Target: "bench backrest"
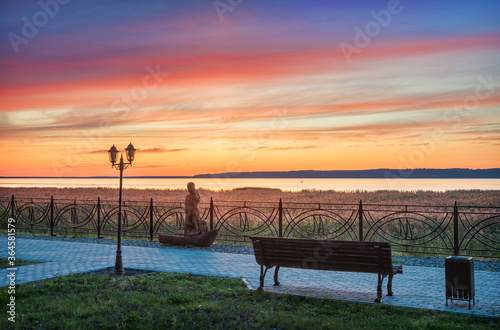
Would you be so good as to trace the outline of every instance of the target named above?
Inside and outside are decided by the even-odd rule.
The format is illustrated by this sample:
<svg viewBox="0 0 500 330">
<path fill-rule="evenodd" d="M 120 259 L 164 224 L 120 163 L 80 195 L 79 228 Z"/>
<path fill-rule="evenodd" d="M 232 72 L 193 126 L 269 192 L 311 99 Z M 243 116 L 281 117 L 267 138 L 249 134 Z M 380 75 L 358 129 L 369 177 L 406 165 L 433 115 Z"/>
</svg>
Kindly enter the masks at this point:
<svg viewBox="0 0 500 330">
<path fill-rule="evenodd" d="M 392 273 L 392 261 L 390 244 L 386 242 L 366 242 L 325 240 L 259 237 L 251 237 L 254 249 L 256 260 L 259 265 L 288 267 L 299 268 L 356 272 L 361 272 L 389 274 Z"/>
</svg>

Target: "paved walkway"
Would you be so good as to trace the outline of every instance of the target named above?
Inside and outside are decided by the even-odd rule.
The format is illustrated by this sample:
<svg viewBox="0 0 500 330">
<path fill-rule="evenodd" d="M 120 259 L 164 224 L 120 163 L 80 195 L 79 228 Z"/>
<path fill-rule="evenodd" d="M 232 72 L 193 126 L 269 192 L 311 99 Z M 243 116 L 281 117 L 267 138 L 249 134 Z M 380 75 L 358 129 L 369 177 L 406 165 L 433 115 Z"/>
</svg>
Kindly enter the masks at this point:
<svg viewBox="0 0 500 330">
<path fill-rule="evenodd" d="M 468 310 L 468 302 L 458 301 L 445 305 L 444 268 L 404 266 L 404 274 L 399 274 L 394 277 L 393 285 L 394 297 L 383 297 L 383 303 L 398 306 L 421 308 L 459 313 L 498 317 L 500 313 L 500 272 L 475 271 L 476 305 Z M 259 284 L 260 267 L 255 261 L 255 256 L 224 253 L 217 253 L 195 250 L 152 248 L 123 246 L 123 263 L 125 268 L 166 272 L 175 272 L 238 278 L 246 278 L 253 288 L 257 288 Z M 116 246 L 110 245 L 40 240 L 16 239 L 16 258 L 39 261 L 40 264 L 18 267 L 15 271 L 16 283 L 20 284 L 71 273 L 79 273 L 102 269 L 114 266 Z M 278 287 L 273 286 L 273 270 L 269 270 L 266 280 L 265 291 L 329 298 L 355 302 L 372 303 L 376 295 L 377 275 L 371 274 L 307 270 L 284 268 L 280 270 L 280 281 L 282 285 Z M 0 258 L 8 258 L 7 237 L 0 237 L 0 244 Z M 0 286 L 7 286 L 9 280 L 7 276 L 11 271 L 7 269 L 0 269 Z"/>
</svg>

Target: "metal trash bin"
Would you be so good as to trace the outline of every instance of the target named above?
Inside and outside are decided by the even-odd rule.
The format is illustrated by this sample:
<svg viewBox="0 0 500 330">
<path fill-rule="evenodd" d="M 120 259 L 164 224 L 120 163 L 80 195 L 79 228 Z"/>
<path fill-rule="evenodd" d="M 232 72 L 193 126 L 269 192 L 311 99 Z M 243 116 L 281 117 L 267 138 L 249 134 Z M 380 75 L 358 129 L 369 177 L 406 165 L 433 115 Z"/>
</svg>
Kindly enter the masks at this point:
<svg viewBox="0 0 500 330">
<path fill-rule="evenodd" d="M 474 270 L 474 261 L 472 257 L 466 257 L 450 256 L 445 259 L 446 296 L 446 306 L 448 306 L 448 299 L 455 300 L 469 301 L 469 310 L 471 307 L 471 299 L 475 305 L 475 293 Z"/>
</svg>

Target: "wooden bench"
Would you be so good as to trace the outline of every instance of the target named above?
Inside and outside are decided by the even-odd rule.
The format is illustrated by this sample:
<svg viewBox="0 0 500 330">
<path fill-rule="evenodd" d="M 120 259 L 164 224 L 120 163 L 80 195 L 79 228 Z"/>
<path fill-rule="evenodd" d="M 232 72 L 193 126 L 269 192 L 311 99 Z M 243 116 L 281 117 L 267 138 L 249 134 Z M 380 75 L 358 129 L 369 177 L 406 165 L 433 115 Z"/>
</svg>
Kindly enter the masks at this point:
<svg viewBox="0 0 500 330">
<path fill-rule="evenodd" d="M 393 266 L 392 261 L 390 244 L 386 242 L 365 242 L 283 238 L 261 237 L 250 237 L 252 240 L 256 261 L 261 266 L 260 285 L 258 289 L 262 289 L 264 285 L 264 279 L 268 269 L 276 266 L 274 277 L 275 285 L 279 285 L 278 274 L 280 267 L 285 267 L 337 271 L 373 273 L 378 274 L 377 296 L 374 302 L 381 302 L 383 279 L 388 276 L 387 295 L 392 297 L 392 279 L 394 275 L 403 273 L 402 265 Z"/>
</svg>

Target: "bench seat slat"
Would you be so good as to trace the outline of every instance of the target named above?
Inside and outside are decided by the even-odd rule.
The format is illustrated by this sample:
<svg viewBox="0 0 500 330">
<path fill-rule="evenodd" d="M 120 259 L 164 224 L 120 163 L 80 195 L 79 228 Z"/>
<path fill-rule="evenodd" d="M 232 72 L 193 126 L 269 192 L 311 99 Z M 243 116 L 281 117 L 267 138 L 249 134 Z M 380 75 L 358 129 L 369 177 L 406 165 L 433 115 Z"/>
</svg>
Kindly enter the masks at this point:
<svg viewBox="0 0 500 330">
<path fill-rule="evenodd" d="M 342 256 L 351 257 L 362 256 L 368 258 L 372 258 L 378 261 L 379 255 L 378 249 L 372 248 L 367 250 L 365 249 L 324 249 L 321 247 L 312 248 L 294 247 L 280 247 L 270 246 L 264 243 L 262 248 L 264 249 L 266 256 L 277 255 L 290 255 L 313 256 L 317 257 L 319 259 L 325 258 L 325 256 L 329 256 L 329 258 L 342 258 Z M 381 249 L 380 252 L 383 259 L 391 260 L 391 254 L 389 249 Z M 254 247 L 256 254 L 260 253 L 261 249 L 260 244 L 255 244 Z"/>
<path fill-rule="evenodd" d="M 367 246 L 380 245 L 389 247 L 391 245 L 387 242 L 374 242 L 352 241 L 325 240 L 309 239 L 285 238 L 261 237 L 251 236 L 252 241 L 257 240 L 264 242 L 273 242 L 285 245 L 288 244 L 298 244 L 305 245 L 310 244 L 314 245 L 315 244 L 329 245 L 350 246 L 348 245 L 357 246 Z"/>
<path fill-rule="evenodd" d="M 317 244 L 319 243 L 313 244 L 281 244 L 278 242 L 273 242 L 259 241 L 268 248 L 273 249 L 283 250 L 290 249 L 298 249 L 296 248 L 305 249 L 313 249 L 336 250 L 344 250 L 349 251 L 356 250 L 369 251 L 373 250 L 376 244 L 368 245 L 362 245 L 358 246 L 352 245 L 325 244 Z M 386 250 L 390 250 L 390 247 L 386 246 L 378 246 L 382 249 Z"/>
<path fill-rule="evenodd" d="M 292 268 L 307 269 L 321 270 L 330 271 L 353 272 L 362 273 L 372 273 L 376 274 L 378 273 L 378 269 L 370 268 L 363 267 L 359 265 L 356 267 L 341 267 L 335 268 L 328 264 L 327 265 L 323 264 L 319 264 L 308 268 L 301 265 L 295 265 L 279 266 L 282 267 Z M 381 274 L 383 274 L 387 275 L 393 273 L 390 271 L 382 271 Z"/>
<path fill-rule="evenodd" d="M 333 250 L 337 249 L 342 250 L 368 250 L 373 249 L 376 245 L 383 249 L 390 250 L 390 246 L 386 244 L 376 244 L 372 243 L 368 245 L 369 244 L 356 245 L 330 244 L 318 243 L 320 242 L 300 243 L 292 244 L 291 242 L 286 244 L 282 244 L 279 242 L 273 242 L 257 240 L 262 244 L 270 248 L 281 249 L 297 248 L 306 249 L 312 249 L 317 248 Z M 257 242 L 255 240 L 254 244 Z"/>
<path fill-rule="evenodd" d="M 390 248 L 390 244 L 384 243 L 385 244 L 379 243 L 379 244 L 371 242 L 358 242 L 362 244 L 350 243 L 328 242 L 322 241 L 310 240 L 313 242 L 300 242 L 302 241 L 294 242 L 281 242 L 274 240 L 258 240 L 261 242 L 269 246 L 285 247 L 289 247 L 300 246 L 304 248 L 314 248 L 320 246 L 324 248 L 333 249 L 337 248 L 342 249 L 369 249 L 375 246 L 379 246 L 382 248 Z"/>
<path fill-rule="evenodd" d="M 342 251 L 334 251 L 330 253 L 326 251 L 312 251 L 314 250 L 307 251 L 303 250 L 289 251 L 281 251 L 264 249 L 265 257 L 274 256 L 288 256 L 300 258 L 313 258 L 318 260 L 329 259 L 335 260 L 336 259 L 362 258 L 362 259 L 373 260 L 374 263 L 378 263 L 380 257 L 376 254 L 365 254 L 361 252 L 356 251 L 349 253 Z M 388 260 L 386 261 L 391 261 L 391 255 L 387 254 L 382 254 L 381 256 L 383 261 Z M 260 254 L 260 250 L 255 250 L 259 251 Z"/>
<path fill-rule="evenodd" d="M 373 269 L 376 273 L 380 268 L 383 273 L 391 273 L 393 268 L 392 264 L 388 264 L 381 267 L 377 264 L 367 261 L 342 261 L 320 260 L 296 258 L 267 257 L 264 263 L 258 257 L 256 260 L 259 265 L 263 264 L 268 267 L 275 266 L 287 267 L 293 265 L 303 268 L 312 268 L 317 266 L 315 265 L 322 265 L 323 268 L 328 267 L 336 270 L 344 268 L 349 269 Z"/>
<path fill-rule="evenodd" d="M 252 241 L 259 240 L 263 242 L 276 242 L 282 244 L 314 244 L 314 242 L 324 244 L 352 245 L 358 246 L 367 245 L 367 246 L 374 245 L 385 245 L 390 246 L 389 242 L 378 242 L 356 241 L 351 241 L 329 240 L 312 239 L 306 238 L 308 239 L 296 238 L 286 238 L 270 237 L 250 236 Z"/>
<path fill-rule="evenodd" d="M 363 251 L 353 251 L 333 250 L 307 249 L 297 249 L 283 250 L 269 249 L 264 245 L 264 252 L 266 256 L 275 255 L 292 255 L 311 256 L 317 259 L 332 258 L 352 257 L 361 256 L 370 259 L 370 258 L 374 259 L 378 262 L 379 255 L 378 255 L 377 251 L 371 251 L 367 252 Z M 382 250 L 381 257 L 384 259 L 390 260 L 392 256 L 388 253 L 384 253 Z M 260 252 L 260 248 L 254 250 Z"/>
<path fill-rule="evenodd" d="M 272 259 L 276 262 L 299 261 L 304 262 L 325 262 L 342 264 L 357 263 L 362 263 L 368 265 L 379 266 L 379 263 L 377 259 L 367 258 L 360 256 L 354 256 L 352 257 L 344 256 L 340 258 L 336 258 L 330 255 L 328 258 L 315 258 L 310 256 L 304 255 L 290 255 L 266 254 L 265 259 L 265 263 L 270 263 Z M 381 264 L 386 267 L 391 266 L 392 264 L 391 260 L 387 259 Z M 263 263 L 259 259 L 259 263 Z"/>
</svg>

